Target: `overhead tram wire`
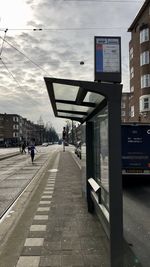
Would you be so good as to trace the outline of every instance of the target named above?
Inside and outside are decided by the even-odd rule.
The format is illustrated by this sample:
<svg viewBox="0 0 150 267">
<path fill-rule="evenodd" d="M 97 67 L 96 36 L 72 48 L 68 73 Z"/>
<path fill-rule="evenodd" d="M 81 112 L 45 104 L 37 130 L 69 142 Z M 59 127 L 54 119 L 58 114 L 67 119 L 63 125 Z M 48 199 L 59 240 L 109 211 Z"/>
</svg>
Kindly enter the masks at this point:
<svg viewBox="0 0 150 267">
<path fill-rule="evenodd" d="M 32 60 L 22 52 L 18 49 L 5 39 L 0 36 L 0 40 L 1 39 L 14 49 L 18 52 L 25 57 L 33 64 L 44 72 L 49 76 L 52 77 L 50 74 L 39 65 Z"/>
<path fill-rule="evenodd" d="M 21 88 L 20 84 L 19 83 L 11 71 L 9 70 L 7 66 L 2 59 L 1 57 L 0 60 L 8 72 L 15 81 L 20 88 Z"/>
<path fill-rule="evenodd" d="M 128 27 L 73 27 L 71 28 L 65 27 L 63 28 L 43 28 L 41 29 L 40 30 L 44 31 L 80 31 L 95 30 L 104 30 L 102 29 L 107 30 L 108 28 L 108 30 L 112 29 L 112 30 L 116 29 L 121 30 L 121 29 L 125 29 Z M 27 28 L 9 28 L 9 31 L 40 31 L 38 30 L 40 29 L 35 29 Z M 2 28 L 0 28 L 0 31 L 4 31 L 4 29 Z"/>
<path fill-rule="evenodd" d="M 41 31 L 44 29 L 38 28 L 10 28 L 8 29 L 8 28 L 5 30 L 10 30 L 9 31 L 11 30 L 14 31 L 12 30 L 17 31 Z M 2 28 L 1 26 L 0 31 L 4 31 L 5 29 L 6 28 Z"/>
<path fill-rule="evenodd" d="M 102 3 L 107 3 L 105 4 L 110 3 L 139 3 L 143 1 L 141 0 L 131 0 L 133 1 L 127 0 L 111 0 L 113 1 L 109 0 L 64 0 L 64 2 L 96 2 L 101 4 Z"/>
<path fill-rule="evenodd" d="M 1 59 L 3 58 L 0 58 L 0 63 L 1 61 L 3 65 L 14 80 L 17 84 L 20 89 L 22 90 L 22 88 L 24 92 L 29 98 L 30 95 L 29 94 L 20 84 L 13 74 L 8 68 L 6 64 L 7 63 L 3 63 L 5 62 Z M 36 104 L 40 105 L 39 104 L 36 100 L 32 98 L 32 102 L 33 100 Z"/>
<path fill-rule="evenodd" d="M 7 28 L 5 31 L 5 35 L 3 39 L 0 35 L 0 37 L 3 41 L 3 43 L 5 42 L 11 46 L 11 47 L 15 49 L 25 57 L 31 62 L 39 68 L 46 73 L 51 77 L 48 72 L 47 72 L 37 64 L 34 62 L 28 57 L 23 53 L 16 48 L 7 41 L 6 42 L 5 36 L 6 38 L 6 34 L 8 30 Z M 11 76 L 15 81 L 19 87 L 19 88 L 24 90 L 25 94 L 29 96 L 29 94 L 23 87 L 22 88 L 20 84 L 13 74 L 8 68 L 6 64 L 6 62 L 5 64 L 1 57 L 0 56 L 0 61 L 1 61 L 3 65 Z M 37 104 L 39 104 L 36 100 L 32 98 L 33 101 Z"/>
<path fill-rule="evenodd" d="M 1 57 L 3 49 L 4 43 L 4 42 L 6 35 L 8 29 L 7 28 L 4 32 L 4 40 L 2 40 L 1 50 L 0 51 L 0 57 Z"/>
</svg>

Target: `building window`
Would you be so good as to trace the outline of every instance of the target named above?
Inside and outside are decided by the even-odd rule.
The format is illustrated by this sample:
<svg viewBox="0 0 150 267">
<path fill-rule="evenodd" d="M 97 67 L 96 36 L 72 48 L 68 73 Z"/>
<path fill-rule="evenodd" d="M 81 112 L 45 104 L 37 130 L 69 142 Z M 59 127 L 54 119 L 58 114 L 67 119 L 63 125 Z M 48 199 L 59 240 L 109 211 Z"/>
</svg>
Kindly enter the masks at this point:
<svg viewBox="0 0 150 267">
<path fill-rule="evenodd" d="M 150 74 L 144 74 L 146 75 L 142 75 L 141 78 L 141 88 L 150 87 Z"/>
<path fill-rule="evenodd" d="M 133 58 L 133 48 L 132 46 L 129 52 L 130 60 Z"/>
<path fill-rule="evenodd" d="M 126 113 L 125 111 L 121 111 L 122 118 L 123 117 L 125 117 Z"/>
<path fill-rule="evenodd" d="M 144 104 L 143 102 L 144 110 L 150 109 L 149 108 L 149 98 L 144 98 L 144 102 L 143 100 Z"/>
<path fill-rule="evenodd" d="M 122 102 L 121 104 L 121 108 L 125 108 L 126 106 L 125 102 Z"/>
<path fill-rule="evenodd" d="M 149 41 L 149 28 L 145 28 L 141 30 L 140 33 L 140 43 L 142 43 L 148 41 Z"/>
<path fill-rule="evenodd" d="M 141 96 L 140 99 L 140 112 L 149 111 L 150 111 L 150 95 L 143 95 L 145 96 Z"/>
<path fill-rule="evenodd" d="M 133 117 L 134 117 L 134 106 L 131 106 L 130 111 L 130 116 Z"/>
<path fill-rule="evenodd" d="M 130 74 L 130 75 L 131 80 L 134 76 L 134 69 L 135 68 L 131 67 Z"/>
<path fill-rule="evenodd" d="M 149 64 L 149 51 L 144 51 L 144 52 L 140 54 L 140 66 L 147 64 Z"/>
<path fill-rule="evenodd" d="M 18 131 L 19 126 L 16 124 L 14 124 L 13 127 L 13 129 L 17 129 Z"/>
<path fill-rule="evenodd" d="M 126 95 L 122 95 L 122 101 L 126 101 L 127 97 Z"/>
<path fill-rule="evenodd" d="M 18 133 L 14 132 L 13 135 L 13 137 L 18 137 L 19 136 Z"/>
<path fill-rule="evenodd" d="M 142 43 L 148 41 L 149 41 L 149 28 L 145 28 L 141 30 L 140 33 L 140 43 Z"/>
<path fill-rule="evenodd" d="M 13 119 L 14 122 L 18 122 L 18 117 L 14 116 Z"/>
</svg>

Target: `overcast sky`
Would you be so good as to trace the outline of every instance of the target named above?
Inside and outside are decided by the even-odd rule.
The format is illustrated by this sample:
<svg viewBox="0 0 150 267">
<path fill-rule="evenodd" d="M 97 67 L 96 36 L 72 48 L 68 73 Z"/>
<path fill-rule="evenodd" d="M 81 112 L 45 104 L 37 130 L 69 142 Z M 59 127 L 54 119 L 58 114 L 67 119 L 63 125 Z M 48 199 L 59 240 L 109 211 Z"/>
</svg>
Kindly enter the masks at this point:
<svg viewBox="0 0 150 267">
<path fill-rule="evenodd" d="M 41 115 L 45 124 L 50 122 L 59 133 L 64 125 L 65 121 L 54 117 L 43 76 L 94 81 L 94 36 L 121 36 L 122 50 L 122 82 L 124 91 L 129 91 L 128 45 L 130 39 L 130 35 L 127 31 L 139 10 L 143 4 L 144 0 L 139 1 L 131 0 L 127 1 L 121 0 L 104 0 L 75 0 L 0 0 L 0 39 L 0 76 L 0 113 L 14 113 L 26 118 L 36 123 Z M 80 61 L 84 61 L 85 65 L 80 65 Z M 33 29 L 43 29 L 39 31 Z"/>
</svg>

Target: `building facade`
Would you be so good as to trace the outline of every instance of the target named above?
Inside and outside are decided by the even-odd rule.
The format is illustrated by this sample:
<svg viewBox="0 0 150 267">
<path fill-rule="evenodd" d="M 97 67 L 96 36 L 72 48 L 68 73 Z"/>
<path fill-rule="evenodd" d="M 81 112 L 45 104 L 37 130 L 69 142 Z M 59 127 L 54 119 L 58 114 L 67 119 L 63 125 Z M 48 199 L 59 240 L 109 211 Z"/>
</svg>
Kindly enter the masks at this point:
<svg viewBox="0 0 150 267">
<path fill-rule="evenodd" d="M 130 105 L 130 101 L 133 96 L 133 94 L 129 92 L 123 92 L 122 94 L 121 109 L 121 116 L 122 122 L 128 122 L 130 119 L 131 114 L 130 111 L 130 107 L 129 109 Z"/>
<path fill-rule="evenodd" d="M 130 63 L 129 61 L 130 71 L 130 91 L 131 95 L 129 101 L 129 122 L 137 122 L 150 123 L 150 1 L 146 0 L 135 18 L 128 30 L 131 34 L 131 40 L 129 44 L 129 57 Z"/>
<path fill-rule="evenodd" d="M 17 146 L 24 141 L 27 145 L 28 144 L 32 141 L 33 141 L 37 144 L 41 144 L 44 140 L 44 133 L 45 129 L 43 125 L 42 129 L 41 126 L 37 124 L 35 124 L 25 118 L 24 118 L 19 115 L 15 114 L 9 114 L 3 113 L 5 114 L 0 114 L 0 146 L 3 147 L 8 147 Z"/>
<path fill-rule="evenodd" d="M 8 147 L 11 143 L 11 146 L 16 146 L 14 145 L 18 144 L 21 139 L 22 131 L 21 122 L 21 118 L 19 115 L 15 114 L 9 114 L 3 113 L 5 114 L 0 114 L 0 145 L 3 146 Z"/>
</svg>

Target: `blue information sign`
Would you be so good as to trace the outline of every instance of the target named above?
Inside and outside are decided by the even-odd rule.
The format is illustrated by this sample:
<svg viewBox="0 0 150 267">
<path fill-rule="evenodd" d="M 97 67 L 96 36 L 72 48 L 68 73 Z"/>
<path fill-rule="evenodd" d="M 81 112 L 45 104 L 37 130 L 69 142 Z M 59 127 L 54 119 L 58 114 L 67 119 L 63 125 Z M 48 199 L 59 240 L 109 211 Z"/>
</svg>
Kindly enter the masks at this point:
<svg viewBox="0 0 150 267">
<path fill-rule="evenodd" d="M 95 37 L 95 80 L 100 81 L 109 81 L 121 83 L 121 41 L 120 37 Z"/>
</svg>

